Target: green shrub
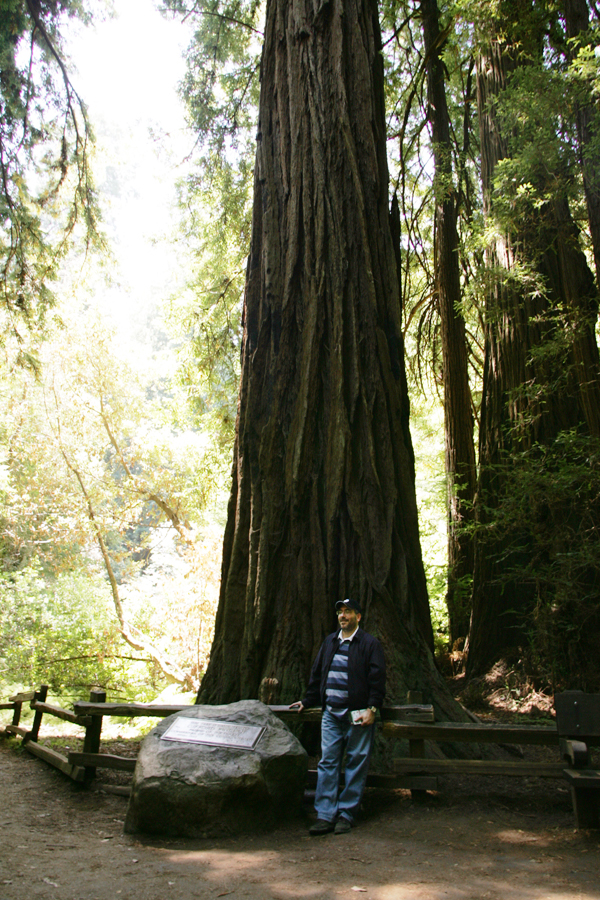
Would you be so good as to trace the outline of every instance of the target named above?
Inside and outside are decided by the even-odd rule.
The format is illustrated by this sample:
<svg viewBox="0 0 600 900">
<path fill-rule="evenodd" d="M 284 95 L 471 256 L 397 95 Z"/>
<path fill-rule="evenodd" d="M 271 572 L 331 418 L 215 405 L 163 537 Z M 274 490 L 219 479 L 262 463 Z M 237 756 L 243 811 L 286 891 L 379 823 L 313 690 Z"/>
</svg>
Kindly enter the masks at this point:
<svg viewBox="0 0 600 900">
<path fill-rule="evenodd" d="M 503 539 L 504 558 L 512 562 L 504 568 L 503 580 L 517 582 L 533 596 L 533 609 L 529 627 L 530 647 L 525 649 L 532 673 L 539 675 L 554 686 L 594 690 L 600 690 L 600 675 L 597 658 L 600 635 L 600 442 L 597 438 L 570 431 L 560 433 L 551 444 L 536 444 L 531 449 L 508 457 L 502 474 L 505 481 L 502 500 L 486 527 Z"/>
<path fill-rule="evenodd" d="M 3 696 L 15 690 L 15 686 L 30 689 L 42 683 L 49 684 L 51 695 L 82 700 L 93 686 L 103 689 L 110 695 L 135 699 L 150 698 L 164 687 L 164 681 L 145 658 L 131 650 L 121 639 L 108 585 L 100 573 L 79 571 L 63 574 L 51 580 L 42 576 L 36 565 L 15 573 L 0 576 L 0 687 Z"/>
</svg>

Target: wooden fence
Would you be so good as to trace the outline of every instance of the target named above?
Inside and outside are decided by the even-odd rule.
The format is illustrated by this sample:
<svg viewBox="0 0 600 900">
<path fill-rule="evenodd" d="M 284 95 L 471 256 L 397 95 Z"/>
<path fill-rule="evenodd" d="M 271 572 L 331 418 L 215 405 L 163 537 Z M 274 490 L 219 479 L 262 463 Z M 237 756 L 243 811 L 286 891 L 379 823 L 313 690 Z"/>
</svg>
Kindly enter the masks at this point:
<svg viewBox="0 0 600 900">
<path fill-rule="evenodd" d="M 402 787 L 417 792 L 438 789 L 437 776 L 443 774 L 518 775 L 552 777 L 562 777 L 565 764 L 559 760 L 548 762 L 532 762 L 522 759 L 511 761 L 496 759 L 462 759 L 438 757 L 431 758 L 436 746 L 463 744 L 541 745 L 559 748 L 559 735 L 554 726 L 493 725 L 472 723 L 434 723 L 433 707 L 419 703 L 411 703 L 404 706 L 384 707 L 381 714 L 381 731 L 388 737 L 408 742 L 409 756 L 393 759 L 394 773 L 387 775 L 370 775 L 368 783 L 373 786 Z M 89 701 L 75 701 L 72 711 L 47 703 L 48 687 L 43 685 L 38 690 L 9 697 L 8 703 L 0 703 L 0 709 L 13 709 L 13 721 L 3 729 L 7 735 L 21 736 L 26 750 L 57 768 L 72 779 L 89 785 L 100 767 L 133 772 L 136 759 L 101 752 L 102 721 L 104 717 L 166 717 L 190 708 L 189 705 L 171 705 L 107 702 L 105 692 L 92 690 Z M 39 737 L 43 716 L 50 716 L 81 726 L 84 730 L 82 750 L 69 752 L 66 756 L 40 743 Z M 320 721 L 321 709 L 305 710 L 300 714 L 286 706 L 270 705 L 270 709 L 281 719 L 291 723 Z M 20 725 L 22 707 L 27 702 L 35 713 L 32 725 L 28 730 Z M 111 789 L 120 793 L 129 793 L 129 786 Z M 426 759 L 426 742 L 430 742 L 430 751 Z M 316 778 L 312 772 L 309 783 Z"/>
</svg>

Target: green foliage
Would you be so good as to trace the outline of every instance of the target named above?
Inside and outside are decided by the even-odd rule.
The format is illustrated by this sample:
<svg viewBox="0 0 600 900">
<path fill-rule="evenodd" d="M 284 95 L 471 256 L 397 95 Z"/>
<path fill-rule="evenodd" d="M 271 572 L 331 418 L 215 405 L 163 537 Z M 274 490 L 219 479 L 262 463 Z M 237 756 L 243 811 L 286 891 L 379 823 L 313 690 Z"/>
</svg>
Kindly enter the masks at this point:
<svg viewBox="0 0 600 900">
<path fill-rule="evenodd" d="M 187 3 L 182 0 L 166 0 L 162 10 L 193 20 L 195 29 L 187 57 L 187 73 L 181 88 L 191 126 L 197 134 L 197 148 L 190 175 L 180 183 L 180 206 L 182 213 L 182 242 L 189 259 L 190 278 L 184 291 L 171 300 L 171 321 L 186 340 L 181 353 L 180 381 L 185 387 L 202 428 L 216 435 L 215 455 L 231 455 L 239 378 L 242 298 L 245 278 L 245 264 L 250 240 L 252 184 L 259 85 L 260 26 L 261 5 L 257 0 L 226 2 Z"/>
<path fill-rule="evenodd" d="M 0 13 L 0 342 L 16 341 L 17 358 L 22 364 L 37 367 L 36 357 L 24 343 L 23 326 L 34 332 L 44 327 L 45 311 L 55 302 L 50 285 L 57 278 L 59 266 L 77 231 L 86 244 L 99 240 L 97 226 L 98 213 L 89 164 L 92 135 L 85 108 L 71 81 L 62 49 L 61 33 L 69 17 L 86 23 L 91 19 L 87 4 L 81 0 L 3 0 Z"/>
<path fill-rule="evenodd" d="M 259 27 L 261 12 L 261 0 L 206 0 L 202 2 L 187 2 L 183 0 L 163 0 L 162 10 L 193 20 L 195 27 L 194 37 L 187 53 L 187 74 L 182 85 L 182 93 L 187 105 L 191 123 L 201 144 L 207 140 L 219 152 L 225 152 L 228 143 L 231 148 L 236 149 L 245 132 L 252 127 L 257 99 L 259 44 L 257 38 L 263 37 Z"/>
<path fill-rule="evenodd" d="M 10 573 L 24 567 L 35 557 L 41 571 L 54 575 L 72 567 L 86 543 L 86 534 L 70 506 L 71 494 L 63 467 L 58 460 L 51 442 L 45 439 L 46 427 L 41 386 L 30 371 L 18 367 L 4 372 L 0 384 L 1 411 L 0 424 L 0 564 L 3 572 Z"/>
<path fill-rule="evenodd" d="M 496 114 L 503 133 L 507 135 L 508 155 L 496 165 L 494 181 L 494 217 L 497 227 L 509 232 L 530 233 L 534 236 L 539 224 L 540 212 L 545 204 L 563 199 L 570 203 L 580 221 L 584 221 L 576 129 L 575 97 L 571 87 L 572 83 L 563 67 L 552 69 L 532 63 L 515 71 L 510 78 L 507 88 L 497 102 Z"/>
<path fill-rule="evenodd" d="M 184 404 L 169 379 L 156 376 L 143 358 L 143 373 L 124 363 L 114 352 L 115 334 L 97 318 L 81 316 L 80 324 L 68 333 L 61 329 L 45 342 L 41 355 L 45 364 L 39 377 L 17 367 L 11 379 L 4 379 L 0 440 L 3 457 L 0 486 L 0 553 L 4 572 L 32 593 L 40 612 L 46 606 L 51 619 L 61 602 L 77 618 L 77 603 L 88 603 L 87 597 L 67 588 L 74 573 L 87 573 L 92 584 L 98 583 L 98 549 L 109 576 L 115 576 L 112 592 L 107 579 L 102 585 L 102 596 L 111 598 L 116 616 L 110 629 L 99 631 L 96 657 L 124 655 L 121 635 L 144 650 L 145 663 L 126 662 L 124 671 L 110 667 L 104 681 L 120 691 L 145 679 L 153 692 L 165 684 L 158 666 L 177 658 L 184 670 L 168 669 L 196 683 L 210 649 L 218 576 L 218 547 L 206 538 L 205 521 L 221 514 L 222 481 L 230 463 L 215 453 L 210 437 L 195 430 L 181 412 Z M 79 657 L 77 632 L 68 653 L 68 629 L 65 625 L 63 657 Z M 20 671 L 21 664 L 13 653 L 7 665 Z M 47 626 L 34 619 L 30 631 Z"/>
<path fill-rule="evenodd" d="M 446 92 L 452 144 L 446 173 L 434 179 L 433 150 L 428 108 L 426 57 L 424 52 L 419 3 L 394 1 L 382 3 L 386 104 L 388 115 L 388 154 L 393 192 L 397 195 L 401 213 L 402 280 L 401 284 L 408 366 L 413 372 L 421 390 L 426 394 L 430 385 L 441 387 L 442 352 L 439 314 L 434 275 L 434 206 L 436 195 L 450 195 L 456 203 L 461 251 L 462 312 L 470 332 L 471 371 L 475 396 L 478 400 L 480 377 L 480 312 L 482 308 L 481 193 L 479 182 L 480 159 L 476 117 L 475 78 L 472 17 L 456 3 L 439 2 L 442 55 L 446 79 Z"/>
<path fill-rule="evenodd" d="M 235 421 L 240 365 L 242 299 L 245 279 L 245 262 L 248 250 L 251 218 L 251 165 L 249 155 L 238 160 L 235 168 L 214 156 L 210 183 L 202 178 L 182 185 L 183 232 L 190 261 L 190 277 L 185 291 L 170 300 L 170 323 L 184 339 L 180 353 L 181 364 L 178 380 L 186 391 L 199 425 L 215 436 L 217 453 L 231 454 L 233 430 Z"/>
<path fill-rule="evenodd" d="M 117 696 L 140 697 L 155 693 L 162 683 L 151 664 L 140 654 L 136 663 L 134 653 L 124 651 L 106 580 L 95 570 L 75 571 L 49 581 L 34 563 L 25 570 L 0 577 L 0 685 L 19 685 L 27 689 L 46 682 L 54 695 L 82 699 L 91 687 L 98 686 Z"/>
<path fill-rule="evenodd" d="M 419 513 L 419 532 L 427 585 L 432 623 L 436 644 L 448 644 L 448 613 L 446 605 L 447 575 L 447 536 L 446 485 L 444 474 L 443 408 L 439 397 L 434 393 L 428 397 L 412 377 L 409 382 L 412 415 L 411 432 L 416 461 L 416 488 Z"/>
<path fill-rule="evenodd" d="M 545 204 L 566 200 L 586 242 L 587 225 L 581 175 L 581 159 L 587 158 L 597 171 L 596 162 L 600 148 L 595 97 L 598 81 L 599 61 L 594 49 L 598 42 L 598 22 L 593 23 L 589 29 L 568 42 L 561 6 L 553 3 L 515 4 L 510 0 L 493 4 L 468 3 L 463 5 L 464 10 L 472 7 L 477 40 L 485 46 L 494 40 L 510 42 L 510 51 L 505 58 L 507 84 L 498 94 L 488 99 L 488 109 L 493 115 L 502 138 L 503 156 L 495 166 L 493 193 L 493 227 L 523 238 L 534 236 L 539 224 L 539 214 Z M 578 111 L 582 106 L 587 110 L 589 134 L 583 147 L 578 132 Z"/>
<path fill-rule="evenodd" d="M 569 41 L 569 54 L 571 59 L 568 74 L 573 92 L 579 101 L 587 101 L 590 97 L 596 101 L 600 95 L 600 56 L 598 49 L 600 42 L 600 24 L 597 20 L 592 22 L 588 31 L 581 33 Z"/>
<path fill-rule="evenodd" d="M 559 433 L 552 443 L 507 456 L 495 471 L 504 487 L 500 503 L 488 512 L 489 522 L 483 527 L 483 546 L 502 547 L 500 559 L 503 565 L 502 583 L 517 582 L 523 591 L 534 596 L 534 605 L 529 623 L 530 645 L 527 653 L 532 671 L 555 686 L 596 690 L 600 687 L 597 659 L 597 649 L 600 631 L 600 442 L 597 438 L 571 431 Z"/>
</svg>

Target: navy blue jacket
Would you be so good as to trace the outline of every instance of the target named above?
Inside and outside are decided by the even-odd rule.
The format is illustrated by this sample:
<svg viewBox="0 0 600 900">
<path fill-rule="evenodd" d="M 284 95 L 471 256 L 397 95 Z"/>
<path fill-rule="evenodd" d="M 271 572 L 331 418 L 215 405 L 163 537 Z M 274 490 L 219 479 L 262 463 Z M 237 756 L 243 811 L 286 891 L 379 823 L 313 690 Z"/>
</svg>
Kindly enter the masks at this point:
<svg viewBox="0 0 600 900">
<path fill-rule="evenodd" d="M 374 706 L 380 708 L 384 701 L 386 676 L 385 660 L 381 644 L 377 639 L 359 628 L 349 645 L 348 676 L 349 710 L 356 710 Z M 326 688 L 328 673 L 335 653 L 339 646 L 339 630 L 327 636 L 320 648 L 312 668 L 308 687 L 302 703 L 304 707 L 320 706 L 324 710 L 326 703 Z"/>
</svg>

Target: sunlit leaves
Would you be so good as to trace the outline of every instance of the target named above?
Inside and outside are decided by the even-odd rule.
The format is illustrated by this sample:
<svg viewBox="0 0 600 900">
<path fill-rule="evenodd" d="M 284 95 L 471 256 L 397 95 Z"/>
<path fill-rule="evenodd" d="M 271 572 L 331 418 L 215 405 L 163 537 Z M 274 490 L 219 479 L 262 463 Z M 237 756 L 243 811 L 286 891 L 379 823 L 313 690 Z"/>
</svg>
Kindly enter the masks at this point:
<svg viewBox="0 0 600 900">
<path fill-rule="evenodd" d="M 181 381 L 186 388 L 199 421 L 216 433 L 221 452 L 231 453 L 239 376 L 242 300 L 245 277 L 245 263 L 250 239 L 251 205 L 259 81 L 260 27 L 261 6 L 259 2 L 228 2 L 186 3 L 176 0 L 163 4 L 164 9 L 192 20 L 196 29 L 188 52 L 186 77 L 181 87 L 191 125 L 198 136 L 190 174 L 180 185 L 180 206 L 182 214 L 181 246 L 188 258 L 190 275 L 185 290 L 171 300 L 172 319 L 186 340 L 182 350 Z"/>
<path fill-rule="evenodd" d="M 0 342 L 10 335 L 23 344 L 26 332 L 43 328 L 45 311 L 54 302 L 51 285 L 57 274 L 59 265 L 76 233 L 86 244 L 98 240 L 97 207 L 89 165 L 90 146 L 92 137 L 85 107 L 72 82 L 62 48 L 61 32 L 70 17 L 86 22 L 90 17 L 87 4 L 76 0 L 4 0 L 0 8 Z M 35 365 L 35 359 L 24 345 L 20 361 L 25 365 Z"/>
<path fill-rule="evenodd" d="M 182 86 L 182 94 L 186 102 L 191 124 L 198 136 L 199 145 L 209 140 L 211 147 L 221 152 L 228 146 L 236 149 L 241 136 L 254 123 L 258 88 L 258 63 L 261 37 L 260 22 L 261 0 L 208 0 L 204 2 L 185 2 L 181 0 L 166 0 L 162 8 L 194 21 L 194 37 L 187 53 L 187 73 Z"/>
<path fill-rule="evenodd" d="M 147 669 L 142 658 L 136 667 L 124 655 L 115 621 L 112 615 L 108 588 L 97 571 L 64 573 L 53 579 L 47 579 L 34 565 L 24 571 L 0 578 L 0 683 L 29 686 L 44 683 L 49 685 L 53 693 L 72 693 L 78 700 L 93 684 L 102 685 L 117 693 L 130 685 L 134 671 L 147 682 Z"/>
</svg>

